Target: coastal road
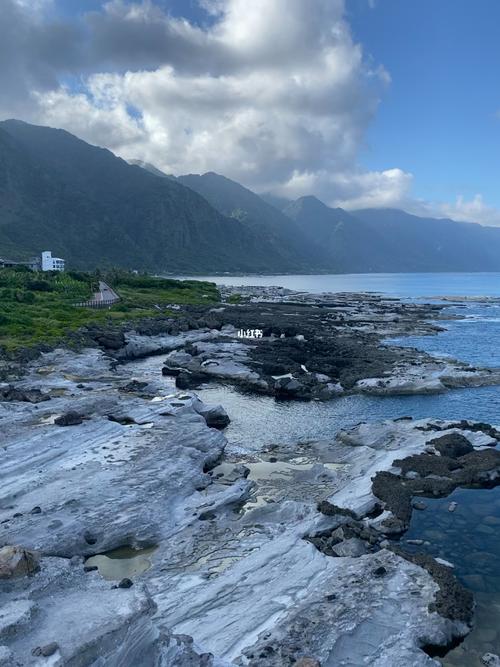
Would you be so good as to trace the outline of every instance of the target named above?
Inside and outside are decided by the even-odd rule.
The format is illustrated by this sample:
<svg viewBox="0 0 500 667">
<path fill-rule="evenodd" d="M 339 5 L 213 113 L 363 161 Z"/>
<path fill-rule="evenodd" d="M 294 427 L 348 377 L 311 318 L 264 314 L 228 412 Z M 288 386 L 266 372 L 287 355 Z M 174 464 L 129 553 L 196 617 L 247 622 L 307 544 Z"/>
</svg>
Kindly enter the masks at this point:
<svg viewBox="0 0 500 667">
<path fill-rule="evenodd" d="M 103 281 L 99 281 L 99 291 L 94 293 L 94 300 L 101 302 L 114 301 L 118 301 L 120 298 L 116 292 L 106 283 Z"/>
</svg>

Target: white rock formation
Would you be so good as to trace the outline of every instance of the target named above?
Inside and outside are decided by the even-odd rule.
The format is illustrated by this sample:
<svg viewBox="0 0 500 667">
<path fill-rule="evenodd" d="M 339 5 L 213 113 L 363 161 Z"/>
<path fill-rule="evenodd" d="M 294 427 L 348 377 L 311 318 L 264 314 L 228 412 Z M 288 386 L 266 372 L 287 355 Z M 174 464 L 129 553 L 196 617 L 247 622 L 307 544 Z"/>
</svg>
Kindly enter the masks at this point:
<svg viewBox="0 0 500 667">
<path fill-rule="evenodd" d="M 226 443 L 223 433 L 207 427 L 200 402 L 194 395 L 176 392 L 161 379 L 159 359 L 157 384 L 149 379 L 137 395 L 128 384 L 133 367 L 125 366 L 113 372 L 104 354 L 92 350 L 81 354 L 57 353 L 46 355 L 23 381 L 24 386 L 41 386 L 52 391 L 52 399 L 44 404 L 14 403 L 1 404 L 2 458 L 0 493 L 1 542 L 41 551 L 41 572 L 1 583 L 4 609 L 0 614 L 0 643 L 7 664 L 40 664 L 32 650 L 56 642 L 57 650 L 42 664 L 63 665 L 225 666 L 232 664 L 284 665 L 301 656 L 313 656 L 324 665 L 397 665 L 402 667 L 437 664 L 418 648 L 427 643 L 445 643 L 468 628 L 444 618 L 429 610 L 438 586 L 427 572 L 386 550 L 357 557 L 329 558 L 303 538 L 308 534 L 335 527 L 342 519 L 320 515 L 315 502 L 327 494 L 334 503 L 362 514 L 373 505 L 369 479 L 378 470 L 391 468 L 394 459 L 423 450 L 431 435 L 415 428 L 422 423 L 390 422 L 377 426 L 362 425 L 333 442 L 310 445 L 308 465 L 296 462 L 270 473 L 267 466 L 249 468 L 260 460 L 253 451 L 229 480 L 203 472 L 220 458 Z M 151 568 L 134 577 L 131 588 L 114 588 L 96 572 L 84 572 L 82 557 L 125 546 L 158 546 L 150 557 Z M 63 428 L 53 424 L 53 417 L 72 409 L 84 416 L 83 423 Z M 325 463 L 320 454 L 327 447 L 336 464 Z M 259 475 L 265 475 L 265 497 L 259 497 Z"/>
</svg>

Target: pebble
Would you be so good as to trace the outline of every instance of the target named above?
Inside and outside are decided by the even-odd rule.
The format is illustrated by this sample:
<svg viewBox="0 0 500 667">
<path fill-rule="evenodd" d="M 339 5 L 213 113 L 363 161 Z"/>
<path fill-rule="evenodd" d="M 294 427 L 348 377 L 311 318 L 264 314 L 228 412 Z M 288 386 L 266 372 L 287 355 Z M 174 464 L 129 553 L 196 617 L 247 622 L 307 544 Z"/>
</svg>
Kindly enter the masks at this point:
<svg viewBox="0 0 500 667">
<path fill-rule="evenodd" d="M 126 589 L 131 587 L 133 586 L 133 582 L 128 578 L 124 578 L 119 582 L 118 587 L 119 588 Z"/>
<path fill-rule="evenodd" d="M 424 540 L 420 539 L 407 539 L 406 542 L 410 545 L 417 545 L 419 546 L 424 544 Z"/>
<path fill-rule="evenodd" d="M 458 503 L 454 501 L 449 504 L 448 509 L 449 512 L 453 512 L 457 509 L 458 505 Z"/>
<path fill-rule="evenodd" d="M 94 565 L 85 565 L 83 569 L 86 573 L 98 570 L 98 566 Z"/>
<path fill-rule="evenodd" d="M 86 530 L 83 535 L 84 540 L 87 544 L 92 545 L 96 544 L 97 540 L 97 539 L 94 535 L 94 534 L 87 530 Z"/>
<path fill-rule="evenodd" d="M 381 577 L 387 574 L 387 570 L 384 566 L 380 566 L 373 571 L 373 575 L 376 577 Z"/>
<path fill-rule="evenodd" d="M 41 508 L 40 506 L 36 506 L 32 508 L 31 513 L 32 514 L 40 514 L 41 512 Z"/>
<path fill-rule="evenodd" d="M 32 650 L 32 655 L 39 656 L 48 657 L 52 655 L 57 651 L 59 647 L 56 642 L 52 642 L 48 644 L 41 647 L 39 646 Z"/>
<path fill-rule="evenodd" d="M 427 508 L 427 504 L 425 502 L 417 500 L 413 500 L 415 501 L 412 501 L 412 506 L 414 509 L 419 510 L 421 511 L 426 509 Z"/>
</svg>

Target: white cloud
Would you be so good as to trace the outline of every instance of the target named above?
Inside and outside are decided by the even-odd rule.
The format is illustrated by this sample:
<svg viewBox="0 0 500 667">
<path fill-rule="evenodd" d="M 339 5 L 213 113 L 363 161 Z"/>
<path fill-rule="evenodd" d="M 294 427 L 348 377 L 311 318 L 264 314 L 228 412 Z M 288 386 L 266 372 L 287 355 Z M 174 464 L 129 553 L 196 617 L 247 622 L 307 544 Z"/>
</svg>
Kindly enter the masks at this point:
<svg viewBox="0 0 500 667">
<path fill-rule="evenodd" d="M 468 222 L 474 222 L 488 226 L 500 226 L 500 210 L 485 203 L 481 194 L 476 194 L 472 199 L 468 200 L 462 195 L 459 195 L 453 203 L 441 202 L 427 202 L 416 200 L 407 202 L 406 209 L 418 215 L 426 215 L 434 217 L 444 217 L 459 221 Z"/>
<path fill-rule="evenodd" d="M 284 185 L 276 187 L 278 194 L 287 197 L 293 198 L 306 195 L 315 192 L 324 202 L 333 207 L 339 207 L 349 209 L 380 207 L 402 207 L 407 203 L 413 179 L 413 175 L 396 168 L 386 170 L 366 172 L 359 170 L 348 170 L 344 172 L 294 173 L 293 177 Z"/>
<path fill-rule="evenodd" d="M 500 211 L 485 204 L 480 194 L 469 201 L 459 196 L 455 203 L 428 203 L 411 199 L 412 175 L 396 167 L 367 172 L 358 164 L 358 155 L 385 88 L 391 83 L 389 73 L 364 55 L 361 45 L 354 42 L 346 17 L 343 0 L 198 0 L 209 13 L 204 28 L 167 14 L 152 0 L 112 0 L 80 19 L 66 24 L 53 18 L 53 0 L 4 0 L 6 9 L 0 18 L 10 24 L 0 50 L 0 83 L 5 93 L 0 100 L 0 114 L 65 128 L 89 142 L 106 147 L 125 158 L 140 158 L 174 174 L 215 170 L 258 191 L 270 191 L 291 198 L 313 193 L 330 205 L 351 209 L 366 207 L 401 207 L 416 213 L 500 225 Z M 60 84 L 67 74 L 77 85 Z"/>
<path fill-rule="evenodd" d="M 398 169 L 364 174 L 357 164 L 358 152 L 390 76 L 381 66 L 373 67 L 363 56 L 362 47 L 354 42 L 345 18 L 343 0 L 314 0 L 314 12 L 308 0 L 204 0 L 214 16 L 210 27 L 203 29 L 165 14 L 152 2 L 132 3 L 116 0 L 107 4 L 103 13 L 93 13 L 87 20 L 104 61 L 125 57 L 123 47 L 125 36 L 129 39 L 126 51 L 129 66 L 122 72 L 97 71 L 83 79 L 83 90 L 76 93 L 64 88 L 38 93 L 38 118 L 45 123 L 63 127 L 94 143 L 104 144 L 125 158 L 141 158 L 170 173 L 217 171 L 256 189 L 305 194 L 300 184 L 331 202 L 377 205 L 395 203 L 411 177 Z M 139 70 L 131 67 L 136 43 L 139 61 L 151 64 Z"/>
</svg>

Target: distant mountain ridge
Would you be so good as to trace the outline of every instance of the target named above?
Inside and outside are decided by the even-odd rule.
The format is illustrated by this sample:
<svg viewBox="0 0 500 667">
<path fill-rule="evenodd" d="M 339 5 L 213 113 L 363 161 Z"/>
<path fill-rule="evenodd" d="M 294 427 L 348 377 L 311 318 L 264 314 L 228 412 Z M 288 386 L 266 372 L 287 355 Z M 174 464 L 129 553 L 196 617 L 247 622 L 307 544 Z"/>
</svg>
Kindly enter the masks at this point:
<svg viewBox="0 0 500 667">
<path fill-rule="evenodd" d="M 89 145 L 65 131 L 10 120 L 0 122 L 0 255 L 22 259 L 49 248 L 75 268 L 91 268 L 99 266 L 117 266 L 161 272 L 264 272 L 275 266 L 276 271 L 294 271 L 297 265 L 282 252 L 263 243 L 257 232 L 243 222 L 228 218 L 217 211 L 199 194 L 175 180 L 156 176 L 140 167 L 130 165 L 107 150 Z"/>
<path fill-rule="evenodd" d="M 268 194 L 260 196 L 232 180 L 212 172 L 173 177 L 140 160 L 128 163 L 104 149 L 92 146 L 64 131 L 11 120 L 0 122 L 0 256 L 22 260 L 49 248 L 75 268 L 118 266 L 156 272 L 185 273 L 254 273 L 500 271 L 500 229 L 445 219 L 423 218 L 395 209 L 367 209 L 352 211 L 329 207 L 315 197 L 302 197 L 291 203 Z"/>
<path fill-rule="evenodd" d="M 278 252 L 285 253 L 288 260 L 301 270 L 314 268 L 327 270 L 331 265 L 330 258 L 323 250 L 295 221 L 251 191 L 238 183 L 213 172 L 208 172 L 202 175 L 191 174 L 178 177 L 178 181 L 197 192 L 221 213 L 233 219 L 243 221 L 256 232 L 264 243 Z"/>
</svg>

